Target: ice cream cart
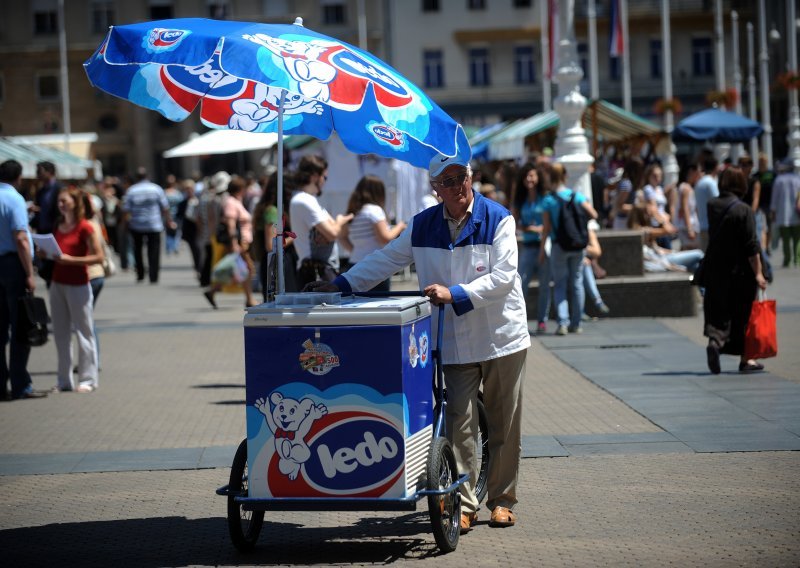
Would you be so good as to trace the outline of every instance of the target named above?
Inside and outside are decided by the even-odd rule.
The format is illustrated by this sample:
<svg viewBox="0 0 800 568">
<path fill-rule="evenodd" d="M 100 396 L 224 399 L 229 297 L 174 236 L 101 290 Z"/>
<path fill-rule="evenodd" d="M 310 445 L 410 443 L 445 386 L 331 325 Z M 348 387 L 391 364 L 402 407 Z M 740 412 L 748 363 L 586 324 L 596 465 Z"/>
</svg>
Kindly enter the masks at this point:
<svg viewBox="0 0 800 568">
<path fill-rule="evenodd" d="M 247 310 L 244 321 L 247 438 L 240 444 L 233 461 L 229 484 L 217 492 L 228 497 L 228 523 L 232 541 L 241 551 L 254 548 L 266 511 L 311 510 L 414 511 L 419 500 L 426 496 L 436 545 L 445 553 L 455 549 L 459 539 L 460 495 L 457 489 L 468 477 L 457 472 L 454 454 L 444 434 L 444 391 L 440 360 L 432 342 L 443 334 L 432 334 L 431 304 L 425 297 L 341 297 L 340 293 L 279 294 L 274 301 Z M 439 313 L 438 324 L 440 332 L 443 320 Z"/>
</svg>

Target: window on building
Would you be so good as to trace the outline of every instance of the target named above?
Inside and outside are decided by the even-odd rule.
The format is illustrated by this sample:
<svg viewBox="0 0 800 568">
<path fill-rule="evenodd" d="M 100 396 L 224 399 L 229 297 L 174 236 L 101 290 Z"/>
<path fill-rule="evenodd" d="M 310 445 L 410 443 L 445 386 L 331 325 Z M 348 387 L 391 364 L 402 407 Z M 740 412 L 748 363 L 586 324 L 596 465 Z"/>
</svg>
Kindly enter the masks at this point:
<svg viewBox="0 0 800 568">
<path fill-rule="evenodd" d="M 444 88 L 443 53 L 439 50 L 425 50 L 423 54 L 424 83 L 426 88 Z"/>
<path fill-rule="evenodd" d="M 585 42 L 577 43 L 577 52 L 578 62 L 583 72 L 584 79 L 588 79 L 589 75 L 588 48 L 587 44 Z"/>
<path fill-rule="evenodd" d="M 58 33 L 58 8 L 56 0 L 34 0 L 32 7 L 34 35 L 52 35 Z"/>
<path fill-rule="evenodd" d="M 521 85 L 527 85 L 535 82 L 534 49 L 532 45 L 517 45 L 514 49 L 514 57 L 515 79 L 516 84 Z"/>
<path fill-rule="evenodd" d="M 149 19 L 154 20 L 170 19 L 174 17 L 174 8 L 171 1 L 167 0 L 151 0 L 149 10 Z"/>
<path fill-rule="evenodd" d="M 115 12 L 113 1 L 96 0 L 91 4 L 91 31 L 95 34 L 105 34 L 110 26 L 115 25 Z"/>
<path fill-rule="evenodd" d="M 663 70 L 662 55 L 662 43 L 661 39 L 652 39 L 650 42 L 650 74 L 651 78 L 661 78 Z"/>
<path fill-rule="evenodd" d="M 712 41 L 710 37 L 692 38 L 692 67 L 694 76 L 709 76 L 714 74 L 714 69 Z"/>
<path fill-rule="evenodd" d="M 482 48 L 470 48 L 469 53 L 470 85 L 474 86 L 486 86 L 490 85 L 489 52 L 488 48 L 480 47 Z"/>
<path fill-rule="evenodd" d="M 344 2 L 329 1 L 322 4 L 322 20 L 325 25 L 342 25 L 346 23 L 346 7 Z"/>
<path fill-rule="evenodd" d="M 227 19 L 230 15 L 230 8 L 227 1 L 208 1 L 208 14 L 209 18 L 214 19 L 222 20 Z"/>
<path fill-rule="evenodd" d="M 287 0 L 262 0 L 261 4 L 262 8 L 262 12 L 265 16 L 272 17 L 281 17 L 286 18 L 287 21 L 290 21 L 287 16 L 289 11 Z"/>
<path fill-rule="evenodd" d="M 55 72 L 49 73 L 41 73 L 36 76 L 36 93 L 38 101 L 57 101 L 60 97 L 59 74 Z"/>
<path fill-rule="evenodd" d="M 531 0 L 513 0 L 512 3 L 514 8 L 526 8 L 531 7 L 532 3 Z"/>
<path fill-rule="evenodd" d="M 620 80 L 621 72 L 621 58 L 617 57 L 609 57 L 609 75 L 610 79 L 616 81 Z"/>
<path fill-rule="evenodd" d="M 438 12 L 440 9 L 440 5 L 439 0 L 422 0 L 422 12 Z"/>
<path fill-rule="evenodd" d="M 467 0 L 467 8 L 470 10 L 486 10 L 486 0 Z"/>
</svg>

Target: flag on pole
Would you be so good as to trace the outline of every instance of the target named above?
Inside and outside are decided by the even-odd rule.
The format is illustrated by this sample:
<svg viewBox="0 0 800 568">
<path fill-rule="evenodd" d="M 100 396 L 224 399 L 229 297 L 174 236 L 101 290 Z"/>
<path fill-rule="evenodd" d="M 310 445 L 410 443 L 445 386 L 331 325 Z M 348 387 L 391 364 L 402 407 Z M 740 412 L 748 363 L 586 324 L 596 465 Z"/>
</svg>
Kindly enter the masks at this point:
<svg viewBox="0 0 800 568">
<path fill-rule="evenodd" d="M 559 18 L 559 4 L 558 0 L 547 0 L 548 10 L 548 28 L 549 50 L 547 78 L 552 80 L 558 60 L 558 44 L 560 39 L 558 22 Z"/>
<path fill-rule="evenodd" d="M 623 54 L 624 50 L 623 29 L 619 6 L 619 0 L 610 0 L 609 30 L 610 57 L 619 57 Z"/>
</svg>

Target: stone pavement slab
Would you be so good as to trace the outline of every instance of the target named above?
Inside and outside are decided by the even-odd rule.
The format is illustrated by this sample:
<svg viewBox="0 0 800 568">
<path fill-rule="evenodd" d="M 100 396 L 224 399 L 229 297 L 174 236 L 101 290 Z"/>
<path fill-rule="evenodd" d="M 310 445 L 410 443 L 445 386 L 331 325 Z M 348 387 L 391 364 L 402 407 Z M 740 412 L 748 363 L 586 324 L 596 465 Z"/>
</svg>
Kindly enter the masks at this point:
<svg viewBox="0 0 800 568">
<path fill-rule="evenodd" d="M 226 469 L 21 476 L 0 477 L 0 542 L 4 566 L 105 568 L 109 566 L 162 567 L 282 565 L 375 566 L 384 564 L 446 567 L 481 566 L 752 566 L 793 567 L 800 564 L 800 452 L 768 452 L 725 454 L 659 454 L 574 456 L 567 459 L 528 459 L 522 461 L 518 526 L 506 529 L 488 528 L 485 509 L 475 529 L 461 538 L 457 551 L 444 556 L 437 553 L 424 500 L 415 513 L 269 512 L 256 550 L 247 556 L 237 553 L 230 543 L 225 522 L 225 500 L 213 493 L 227 475 Z"/>
</svg>

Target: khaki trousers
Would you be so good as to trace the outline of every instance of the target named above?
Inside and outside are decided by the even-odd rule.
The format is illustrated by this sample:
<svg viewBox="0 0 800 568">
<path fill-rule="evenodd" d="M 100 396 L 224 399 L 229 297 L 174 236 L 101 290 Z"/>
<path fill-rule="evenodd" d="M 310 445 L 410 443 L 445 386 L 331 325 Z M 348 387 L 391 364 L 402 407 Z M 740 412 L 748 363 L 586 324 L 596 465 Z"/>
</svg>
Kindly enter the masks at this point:
<svg viewBox="0 0 800 568">
<path fill-rule="evenodd" d="M 516 492 L 521 445 L 521 432 L 522 390 L 527 349 L 506 356 L 477 363 L 443 365 L 443 370 L 447 392 L 446 426 L 448 438 L 453 446 L 459 473 L 469 472 L 470 478 L 461 488 L 463 514 L 477 511 L 479 504 L 473 491 L 478 475 L 475 436 L 478 431 L 477 395 L 482 383 L 488 425 L 490 458 L 488 466 L 487 489 L 487 506 L 490 511 L 499 506 L 511 508 L 517 503 Z"/>
</svg>

